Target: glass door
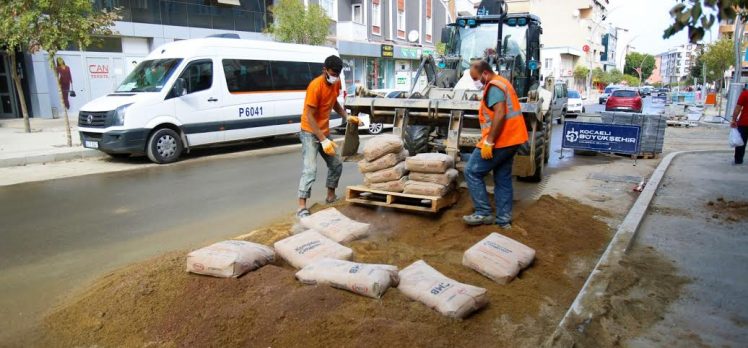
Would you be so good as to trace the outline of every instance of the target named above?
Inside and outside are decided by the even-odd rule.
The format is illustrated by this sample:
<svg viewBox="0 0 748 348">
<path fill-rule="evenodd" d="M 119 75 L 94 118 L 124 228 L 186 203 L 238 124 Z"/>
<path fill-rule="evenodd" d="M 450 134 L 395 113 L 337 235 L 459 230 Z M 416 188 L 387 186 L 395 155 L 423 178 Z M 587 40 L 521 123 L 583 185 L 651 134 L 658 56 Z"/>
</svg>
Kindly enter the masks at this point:
<svg viewBox="0 0 748 348">
<path fill-rule="evenodd" d="M 5 118 L 20 117 L 21 115 L 16 112 L 16 100 L 14 92 L 13 82 L 11 76 L 10 71 L 9 59 L 4 52 L 0 54 L 0 118 Z"/>
</svg>

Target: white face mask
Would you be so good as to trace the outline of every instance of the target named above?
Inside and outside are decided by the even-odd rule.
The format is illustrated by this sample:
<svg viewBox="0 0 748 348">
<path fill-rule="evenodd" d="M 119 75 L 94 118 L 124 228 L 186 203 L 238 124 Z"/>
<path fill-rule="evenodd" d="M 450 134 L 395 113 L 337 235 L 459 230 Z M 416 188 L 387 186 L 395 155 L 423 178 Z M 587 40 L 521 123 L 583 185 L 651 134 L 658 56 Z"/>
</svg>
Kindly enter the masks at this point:
<svg viewBox="0 0 748 348">
<path fill-rule="evenodd" d="M 326 79 L 328 83 L 332 84 L 336 83 L 339 79 L 339 77 L 329 76 L 331 75 L 326 75 Z"/>
</svg>

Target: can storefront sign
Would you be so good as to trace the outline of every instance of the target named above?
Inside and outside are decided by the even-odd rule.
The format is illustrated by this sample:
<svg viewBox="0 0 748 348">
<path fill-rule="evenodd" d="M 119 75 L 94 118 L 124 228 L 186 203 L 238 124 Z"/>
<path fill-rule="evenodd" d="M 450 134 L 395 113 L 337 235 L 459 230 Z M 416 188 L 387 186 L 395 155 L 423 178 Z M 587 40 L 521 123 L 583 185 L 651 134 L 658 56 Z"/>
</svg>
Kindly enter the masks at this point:
<svg viewBox="0 0 748 348">
<path fill-rule="evenodd" d="M 393 58 L 394 56 L 394 45 L 382 44 L 381 47 L 381 57 L 386 58 Z"/>
</svg>

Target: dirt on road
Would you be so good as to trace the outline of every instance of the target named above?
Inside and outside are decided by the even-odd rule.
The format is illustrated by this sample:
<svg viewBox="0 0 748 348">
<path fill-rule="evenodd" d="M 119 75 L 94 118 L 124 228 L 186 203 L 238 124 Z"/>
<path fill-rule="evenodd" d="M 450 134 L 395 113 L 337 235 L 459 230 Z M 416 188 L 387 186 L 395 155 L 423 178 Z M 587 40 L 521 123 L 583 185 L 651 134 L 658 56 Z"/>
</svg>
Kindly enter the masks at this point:
<svg viewBox="0 0 748 348">
<path fill-rule="evenodd" d="M 184 263 L 186 252 L 174 252 L 109 274 L 47 316 L 41 329 L 39 343 L 60 346 L 198 346 L 287 347 L 356 346 L 381 347 L 404 346 L 537 346 L 548 336 L 573 300 L 611 237 L 610 227 L 600 219 L 607 213 L 564 197 L 543 196 L 515 216 L 514 229 L 502 233 L 537 250 L 536 261 L 509 285 L 499 285 L 460 264 L 464 251 L 490 233 L 499 231 L 495 226 L 468 228 L 461 223 L 461 216 L 471 212 L 468 194 L 462 191 L 460 203 L 438 216 L 418 215 L 339 203 L 336 208 L 351 218 L 372 224 L 373 236 L 350 244 L 356 261 L 394 264 L 401 268 L 421 258 L 446 275 L 460 281 L 488 289 L 490 305 L 464 320 L 448 319 L 418 302 L 411 301 L 393 287 L 379 301 L 324 286 L 305 286 L 294 279 L 295 270 L 282 260 L 234 280 L 186 274 Z M 244 235 L 244 239 L 269 245 L 289 235 L 292 223 L 279 223 Z"/>
</svg>

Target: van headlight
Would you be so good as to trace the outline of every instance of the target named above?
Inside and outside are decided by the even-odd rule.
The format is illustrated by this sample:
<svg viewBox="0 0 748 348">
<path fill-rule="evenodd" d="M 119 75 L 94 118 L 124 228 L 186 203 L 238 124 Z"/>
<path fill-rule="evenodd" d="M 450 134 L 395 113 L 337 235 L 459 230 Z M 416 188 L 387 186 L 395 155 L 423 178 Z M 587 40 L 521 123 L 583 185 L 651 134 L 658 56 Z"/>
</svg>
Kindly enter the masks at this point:
<svg viewBox="0 0 748 348">
<path fill-rule="evenodd" d="M 113 126 L 120 126 L 124 125 L 126 109 L 127 110 L 131 104 L 127 104 L 121 106 L 116 109 L 114 113 L 114 117 L 112 123 Z"/>
</svg>

